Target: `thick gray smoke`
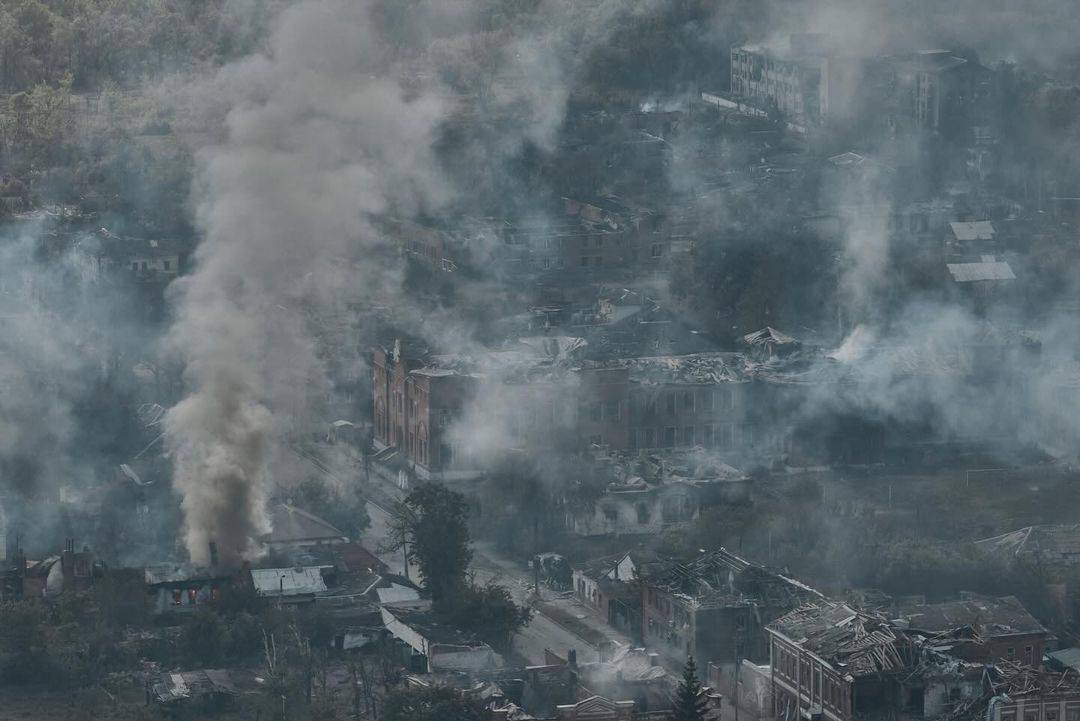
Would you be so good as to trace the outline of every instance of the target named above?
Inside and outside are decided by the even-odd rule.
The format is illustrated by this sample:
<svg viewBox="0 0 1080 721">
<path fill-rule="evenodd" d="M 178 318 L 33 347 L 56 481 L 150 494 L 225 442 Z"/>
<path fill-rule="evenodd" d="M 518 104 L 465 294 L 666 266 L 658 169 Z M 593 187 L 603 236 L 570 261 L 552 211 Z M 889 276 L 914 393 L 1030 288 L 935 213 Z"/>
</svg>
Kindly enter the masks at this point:
<svg viewBox="0 0 1080 721">
<path fill-rule="evenodd" d="M 386 73 L 390 59 L 374 34 L 369 2 L 346 0 L 305 0 L 284 11 L 265 53 L 221 70 L 216 87 L 230 99 L 225 142 L 200 154 L 197 222 L 205 236 L 196 253 L 196 270 L 175 288 L 176 321 L 168 340 L 186 358 L 190 394 L 168 413 L 167 438 L 175 458 L 175 486 L 183 496 L 187 549 L 194 562 L 207 563 L 209 542 L 216 542 L 225 564 L 257 551 L 258 538 L 269 529 L 264 507 L 273 451 L 293 433 L 302 431 L 325 382 L 307 312 L 346 289 L 331 280 L 337 278 L 352 290 L 382 283 L 381 268 L 369 261 L 378 236 L 369 224 L 371 215 L 393 212 L 408 216 L 444 201 L 448 195 L 432 154 L 433 135 L 445 109 L 434 95 L 411 95 Z M 346 267 L 354 273 L 330 272 Z"/>
</svg>

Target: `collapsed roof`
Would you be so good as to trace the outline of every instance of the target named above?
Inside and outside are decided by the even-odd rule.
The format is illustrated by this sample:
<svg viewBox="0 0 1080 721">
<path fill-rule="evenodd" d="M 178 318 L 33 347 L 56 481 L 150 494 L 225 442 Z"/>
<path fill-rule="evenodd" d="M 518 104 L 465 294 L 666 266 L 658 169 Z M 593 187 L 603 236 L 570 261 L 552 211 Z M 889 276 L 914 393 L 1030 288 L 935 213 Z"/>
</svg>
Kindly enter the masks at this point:
<svg viewBox="0 0 1080 721">
<path fill-rule="evenodd" d="M 846 674 L 852 679 L 884 673 L 898 672 L 905 668 L 903 643 L 885 619 L 858 611 L 845 604 L 825 603 L 800 608 L 772 622 L 767 628 L 802 648 L 820 657 L 836 670 Z"/>
<path fill-rule="evenodd" d="M 897 624 L 909 630 L 925 632 L 931 635 L 953 632 L 960 629 L 971 629 L 980 636 L 987 638 L 1012 635 L 1046 633 L 1046 629 L 1031 615 L 1015 596 L 1007 596 L 998 598 L 976 598 L 916 606 L 903 609 Z"/>
<path fill-rule="evenodd" d="M 693 600 L 700 607 L 717 607 L 751 605 L 792 606 L 824 598 L 819 592 L 803 584 L 748 561 L 724 549 L 719 549 L 702 555 L 688 563 L 671 563 L 650 575 L 649 584 Z"/>
</svg>

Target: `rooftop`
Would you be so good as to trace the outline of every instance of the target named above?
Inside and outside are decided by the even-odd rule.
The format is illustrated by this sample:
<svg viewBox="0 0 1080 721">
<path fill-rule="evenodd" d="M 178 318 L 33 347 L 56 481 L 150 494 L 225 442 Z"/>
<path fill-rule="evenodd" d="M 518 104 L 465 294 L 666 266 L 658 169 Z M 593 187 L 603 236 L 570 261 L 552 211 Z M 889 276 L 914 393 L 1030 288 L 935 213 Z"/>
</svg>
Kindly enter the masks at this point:
<svg viewBox="0 0 1080 721">
<path fill-rule="evenodd" d="M 980 261 L 978 262 L 952 263 L 947 264 L 947 268 L 953 279 L 959 283 L 986 281 L 1015 280 L 1015 276 L 1009 264 L 1005 261 Z"/>
<path fill-rule="evenodd" d="M 1028 612 L 1014 595 L 997 598 L 978 598 L 923 605 L 906 608 L 899 614 L 901 624 L 909 629 L 934 634 L 946 633 L 963 628 L 971 628 L 984 637 L 994 637 L 1020 634 L 1045 633 L 1046 629 Z"/>
<path fill-rule="evenodd" d="M 899 639 L 885 619 L 857 611 L 845 604 L 824 603 L 798 609 L 769 624 L 768 629 L 780 634 L 798 646 L 819 656 L 838 671 L 845 672 L 853 678 L 902 670 L 905 666 Z"/>
<path fill-rule="evenodd" d="M 286 568 L 252 569 L 251 574 L 253 584 L 258 595 L 263 596 L 292 596 L 321 593 L 328 590 L 324 578 L 324 570 L 332 569 L 332 566 L 307 566 L 309 567 Z"/>
<path fill-rule="evenodd" d="M 172 704 L 207 695 L 221 695 L 236 696 L 254 692 L 258 687 L 259 681 L 249 672 L 237 669 L 202 669 L 162 674 L 152 686 L 153 695 L 156 701 L 163 704 Z"/>
<path fill-rule="evenodd" d="M 970 222 L 950 222 L 949 225 L 955 239 L 959 241 L 968 241 L 993 240 L 995 235 L 995 230 L 992 221 L 974 221 Z"/>
<path fill-rule="evenodd" d="M 688 563 L 671 563 L 661 567 L 649 577 L 649 584 L 693 600 L 701 607 L 736 606 L 750 604 L 771 604 L 792 606 L 823 598 L 819 592 L 805 585 L 746 560 L 724 549 L 720 549 L 702 555 Z"/>
<path fill-rule="evenodd" d="M 425 638 L 428 642 L 441 644 L 467 646 L 481 646 L 485 645 L 473 636 L 464 632 L 452 625 L 441 622 L 430 608 L 430 604 L 425 602 L 415 604 L 383 605 L 383 613 L 387 614 Z"/>
<path fill-rule="evenodd" d="M 144 567 L 144 580 L 147 585 L 179 584 L 195 581 L 223 580 L 231 577 L 233 572 L 217 568 L 201 567 L 190 564 L 156 564 Z"/>
<path fill-rule="evenodd" d="M 279 544 L 305 542 L 344 542 L 348 540 L 344 533 L 325 520 L 309 512 L 289 504 L 282 503 L 275 506 L 271 512 L 272 531 L 263 539 L 269 544 Z"/>
</svg>

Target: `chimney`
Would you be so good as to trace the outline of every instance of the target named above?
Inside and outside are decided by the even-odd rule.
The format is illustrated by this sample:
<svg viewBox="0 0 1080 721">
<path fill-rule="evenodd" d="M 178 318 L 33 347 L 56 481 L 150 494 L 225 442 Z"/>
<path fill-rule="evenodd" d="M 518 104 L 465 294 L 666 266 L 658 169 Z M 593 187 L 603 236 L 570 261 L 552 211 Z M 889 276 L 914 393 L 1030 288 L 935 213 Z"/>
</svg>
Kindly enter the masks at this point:
<svg viewBox="0 0 1080 721">
<path fill-rule="evenodd" d="M 216 567 L 218 563 L 218 556 L 216 542 L 210 540 L 209 545 L 209 558 L 211 567 Z"/>
</svg>

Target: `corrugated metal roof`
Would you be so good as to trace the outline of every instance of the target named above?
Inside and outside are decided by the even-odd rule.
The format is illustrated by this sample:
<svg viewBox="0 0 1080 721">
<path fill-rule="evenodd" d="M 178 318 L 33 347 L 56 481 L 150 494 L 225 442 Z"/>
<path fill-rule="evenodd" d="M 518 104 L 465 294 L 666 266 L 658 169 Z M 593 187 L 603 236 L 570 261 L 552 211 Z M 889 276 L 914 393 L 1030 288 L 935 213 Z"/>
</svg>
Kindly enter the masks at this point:
<svg viewBox="0 0 1080 721">
<path fill-rule="evenodd" d="M 259 596 L 292 596 L 325 592 L 327 588 L 321 571 L 332 566 L 310 566 L 295 568 L 254 569 L 251 572 L 253 584 Z"/>
<path fill-rule="evenodd" d="M 974 221 L 972 222 L 950 222 L 949 225 L 957 241 L 993 240 L 995 234 L 995 230 L 991 221 Z"/>
<path fill-rule="evenodd" d="M 1003 260 L 993 262 L 980 262 L 947 264 L 947 268 L 955 281 L 960 282 L 993 281 L 1000 280 L 1014 280 L 1015 276 L 1009 264 Z"/>
</svg>

